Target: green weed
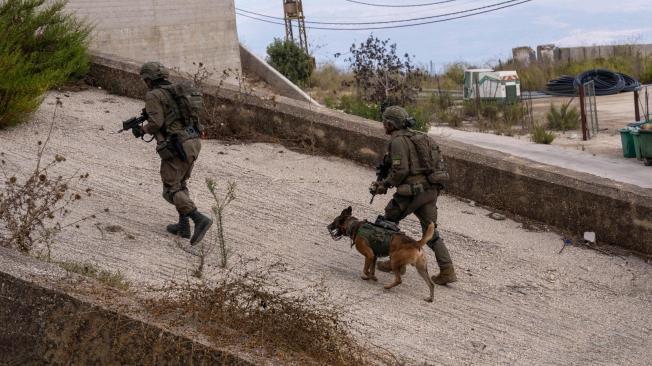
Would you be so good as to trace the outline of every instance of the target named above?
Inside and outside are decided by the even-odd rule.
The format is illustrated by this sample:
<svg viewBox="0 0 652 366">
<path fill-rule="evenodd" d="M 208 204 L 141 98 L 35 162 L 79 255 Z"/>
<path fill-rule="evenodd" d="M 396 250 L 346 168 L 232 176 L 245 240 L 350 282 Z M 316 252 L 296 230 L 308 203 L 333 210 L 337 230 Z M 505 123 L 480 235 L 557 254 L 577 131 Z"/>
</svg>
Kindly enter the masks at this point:
<svg viewBox="0 0 652 366">
<path fill-rule="evenodd" d="M 551 144 L 554 140 L 556 136 L 551 132 L 547 131 L 544 126 L 540 125 L 536 125 L 533 129 L 531 138 L 534 143 L 541 144 Z"/>
<path fill-rule="evenodd" d="M 559 130 L 564 131 L 570 130 L 578 128 L 580 119 L 580 115 L 578 109 L 575 107 L 570 107 L 570 101 L 563 105 L 559 109 L 552 103 L 546 117 L 548 122 L 548 128 L 555 130 Z"/>
</svg>

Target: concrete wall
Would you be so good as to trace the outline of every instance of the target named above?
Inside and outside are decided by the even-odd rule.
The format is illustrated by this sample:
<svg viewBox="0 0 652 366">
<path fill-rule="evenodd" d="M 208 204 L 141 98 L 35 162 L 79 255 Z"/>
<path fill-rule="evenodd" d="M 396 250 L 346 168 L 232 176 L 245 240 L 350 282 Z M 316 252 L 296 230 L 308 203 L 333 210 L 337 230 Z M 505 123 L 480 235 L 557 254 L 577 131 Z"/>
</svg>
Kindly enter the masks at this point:
<svg viewBox="0 0 652 366">
<path fill-rule="evenodd" d="M 595 231 L 600 242 L 617 245 L 652 256 L 652 190 L 615 182 L 587 174 L 544 165 L 498 152 L 440 138 L 439 143 L 449 166 L 452 178 L 449 188 L 449 192 L 501 210 L 556 227 L 577 236 L 586 231 Z M 386 146 L 387 140 L 380 123 L 348 115 L 310 104 L 281 97 L 271 100 L 252 95 L 238 95 L 237 90 L 207 86 L 206 95 L 208 108 L 217 108 L 225 123 L 207 124 L 210 137 L 219 138 L 234 133 L 236 137 L 252 133 L 258 133 L 319 152 L 335 155 L 369 165 L 378 162 Z M 137 64 L 124 60 L 96 57 L 90 74 L 97 84 L 109 88 L 114 92 L 141 99 L 145 92 L 137 74 Z"/>
<path fill-rule="evenodd" d="M 93 50 L 121 56 L 142 62 L 157 60 L 171 68 L 177 67 L 182 71 L 192 73 L 198 68 L 192 62 L 203 62 L 209 70 L 215 69 L 218 76 L 224 69 L 241 70 L 239 43 L 237 34 L 234 4 L 234 0 L 188 0 L 182 1 L 162 0 L 70 0 L 67 7 L 79 16 L 87 20 L 95 26 L 92 45 Z"/>
<path fill-rule="evenodd" d="M 556 46 L 553 44 L 548 44 L 544 45 L 541 45 L 537 46 L 537 60 L 541 61 L 542 62 L 552 62 L 554 61 Z"/>
<path fill-rule="evenodd" d="M 622 55 L 638 55 L 642 57 L 652 56 L 652 44 L 647 44 L 643 45 L 620 45 L 600 46 L 580 47 L 558 48 L 555 53 L 555 57 L 556 61 L 561 62 L 578 61 L 617 56 Z"/>
<path fill-rule="evenodd" d="M 246 73 L 255 75 L 267 83 L 272 88 L 275 93 L 290 98 L 311 103 L 318 104 L 311 97 L 300 88 L 294 84 L 265 61 L 257 56 L 245 47 L 240 44 L 240 54 L 242 65 L 242 70 Z"/>
<path fill-rule="evenodd" d="M 513 48 L 512 53 L 513 51 L 513 56 L 514 60 L 522 64 L 526 65 L 532 62 L 536 61 L 536 52 L 531 48 L 526 46 L 522 47 Z"/>
<path fill-rule="evenodd" d="M 37 260 L 0 246 L 0 365 L 219 365 L 237 365 L 248 366 L 257 363 L 244 360 L 242 355 L 236 356 L 213 347 L 204 341 L 197 340 L 177 330 L 173 331 L 147 320 L 148 316 L 130 297 L 74 274 L 68 274 L 57 266 Z"/>
</svg>

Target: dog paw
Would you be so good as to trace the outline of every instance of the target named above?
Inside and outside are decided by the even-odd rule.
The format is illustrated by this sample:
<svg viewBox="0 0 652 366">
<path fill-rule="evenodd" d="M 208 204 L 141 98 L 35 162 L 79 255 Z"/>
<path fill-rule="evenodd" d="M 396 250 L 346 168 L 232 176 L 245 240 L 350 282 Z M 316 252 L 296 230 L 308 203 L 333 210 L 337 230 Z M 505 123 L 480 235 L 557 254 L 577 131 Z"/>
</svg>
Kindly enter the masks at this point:
<svg viewBox="0 0 652 366">
<path fill-rule="evenodd" d="M 366 281 L 370 279 L 371 278 L 365 275 L 361 275 L 361 279 L 365 280 Z"/>
<path fill-rule="evenodd" d="M 374 276 L 373 276 L 369 278 L 371 280 L 376 282 L 379 280 Z"/>
<path fill-rule="evenodd" d="M 426 302 L 432 303 L 433 302 L 433 298 L 428 298 L 424 299 Z"/>
</svg>

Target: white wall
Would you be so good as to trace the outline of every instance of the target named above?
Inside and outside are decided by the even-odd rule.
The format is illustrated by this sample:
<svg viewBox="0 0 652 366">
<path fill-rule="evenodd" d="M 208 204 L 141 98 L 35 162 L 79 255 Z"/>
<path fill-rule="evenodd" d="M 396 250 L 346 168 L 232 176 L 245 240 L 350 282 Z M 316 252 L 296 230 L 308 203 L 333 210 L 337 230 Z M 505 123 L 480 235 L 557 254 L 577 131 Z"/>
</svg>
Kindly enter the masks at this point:
<svg viewBox="0 0 652 366">
<path fill-rule="evenodd" d="M 235 18 L 234 0 L 185 0 L 181 1 L 165 0 L 70 0 L 67 8 L 92 23 L 95 27 L 91 49 L 105 53 L 114 54 L 140 61 L 159 61 L 170 68 L 177 68 L 181 71 L 192 73 L 196 68 L 192 62 L 203 62 L 210 70 L 214 69 L 219 73 L 225 69 L 241 70 L 240 53 Z"/>
</svg>

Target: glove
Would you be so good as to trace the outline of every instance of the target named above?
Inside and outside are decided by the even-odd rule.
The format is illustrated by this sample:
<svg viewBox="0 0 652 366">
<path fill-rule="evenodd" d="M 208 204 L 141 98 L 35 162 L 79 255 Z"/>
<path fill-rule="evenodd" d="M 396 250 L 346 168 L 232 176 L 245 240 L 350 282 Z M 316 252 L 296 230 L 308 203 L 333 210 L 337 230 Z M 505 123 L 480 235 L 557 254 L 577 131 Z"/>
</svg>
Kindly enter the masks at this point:
<svg viewBox="0 0 652 366">
<path fill-rule="evenodd" d="M 387 188 L 382 182 L 374 181 L 376 182 L 372 182 L 369 188 L 369 192 L 373 195 L 382 194 L 386 194 L 387 192 Z"/>
<path fill-rule="evenodd" d="M 143 130 L 142 126 L 137 126 L 131 129 L 133 134 L 136 138 L 140 138 L 144 136 L 145 134 Z"/>
</svg>

